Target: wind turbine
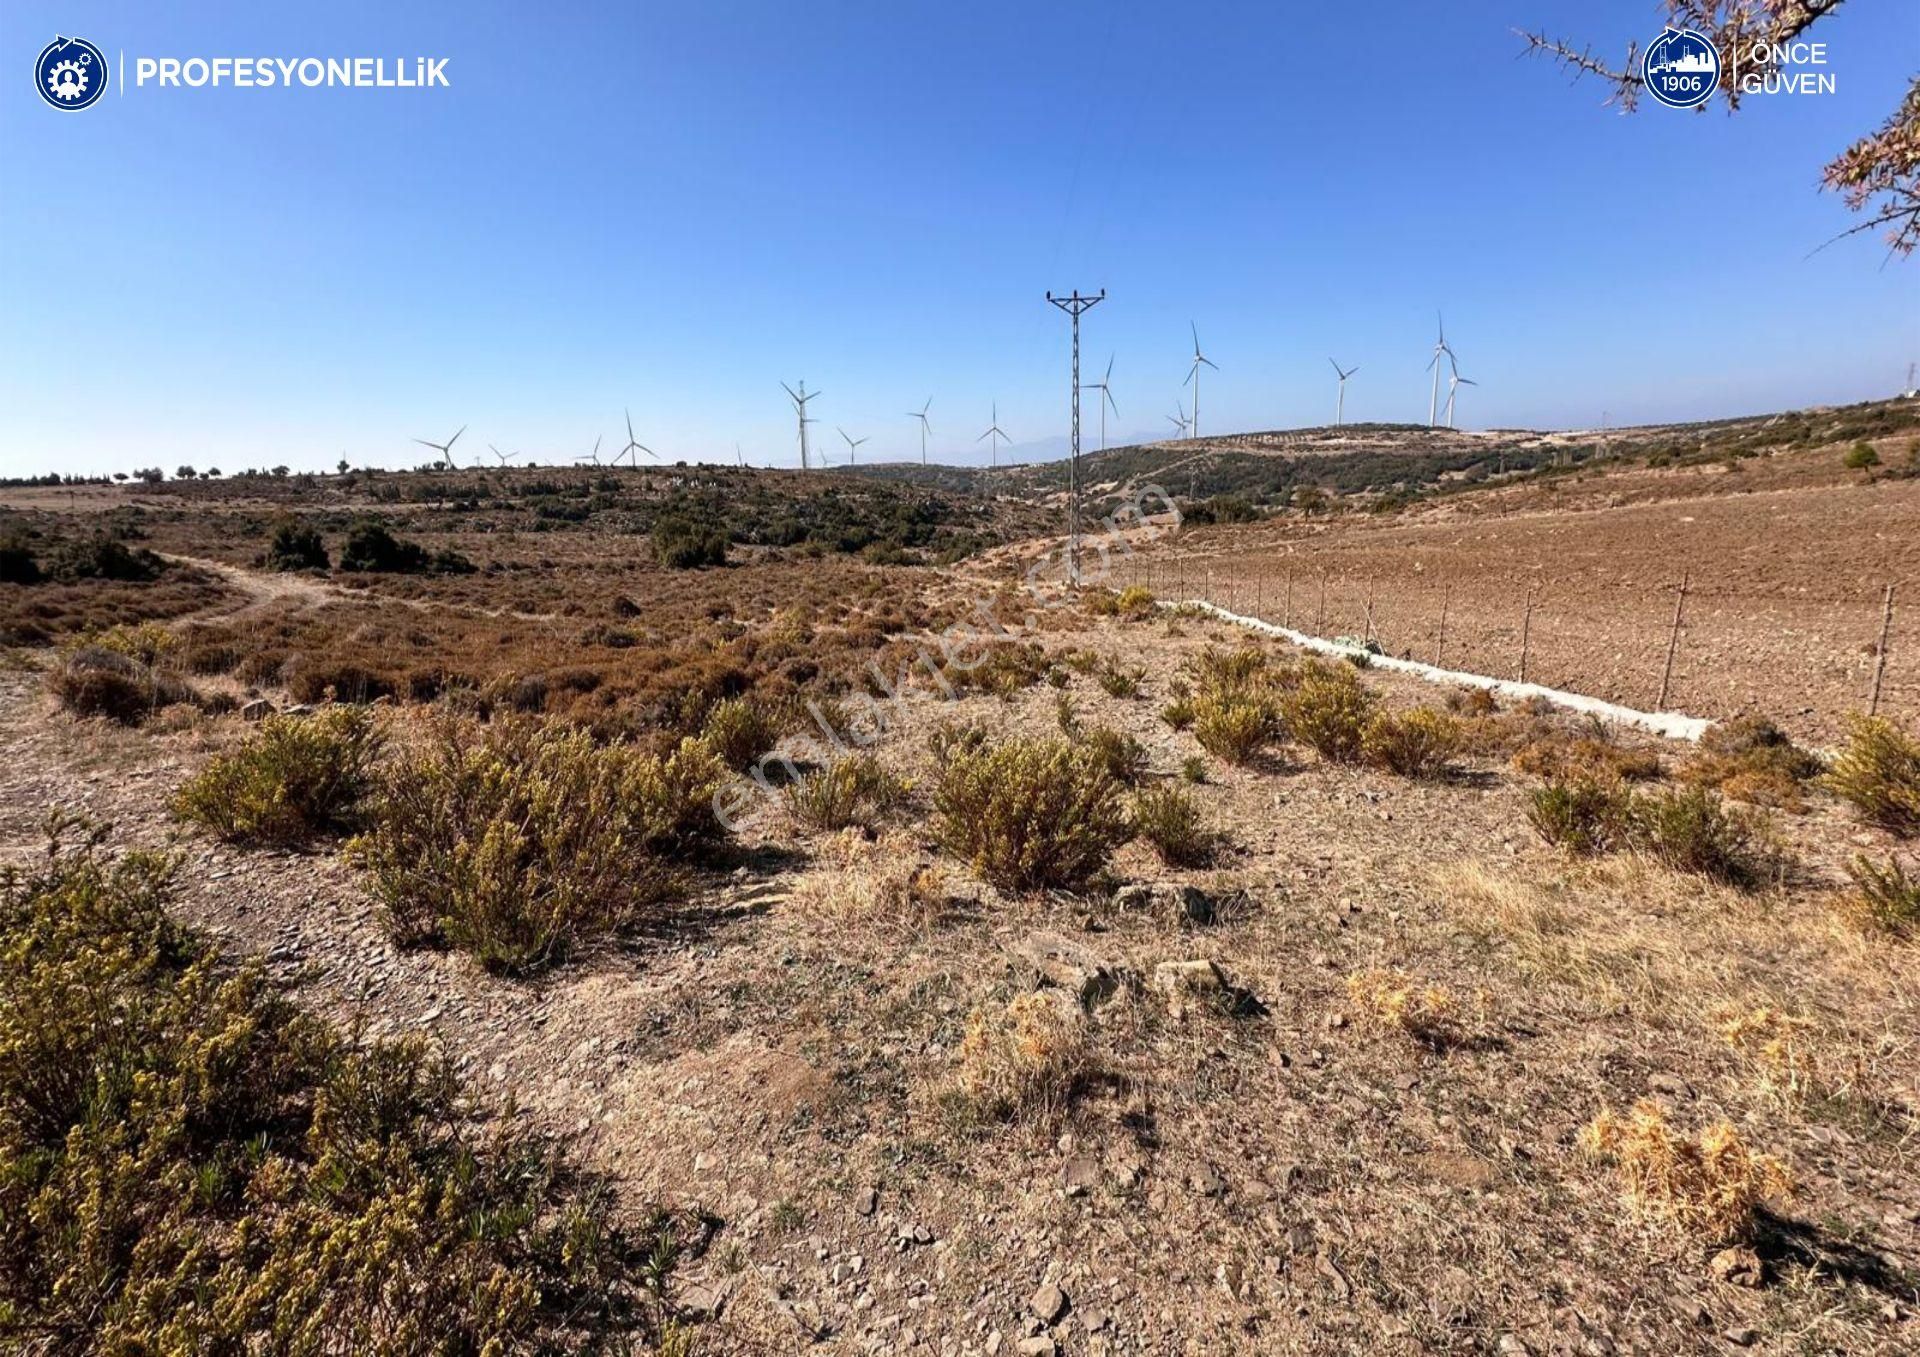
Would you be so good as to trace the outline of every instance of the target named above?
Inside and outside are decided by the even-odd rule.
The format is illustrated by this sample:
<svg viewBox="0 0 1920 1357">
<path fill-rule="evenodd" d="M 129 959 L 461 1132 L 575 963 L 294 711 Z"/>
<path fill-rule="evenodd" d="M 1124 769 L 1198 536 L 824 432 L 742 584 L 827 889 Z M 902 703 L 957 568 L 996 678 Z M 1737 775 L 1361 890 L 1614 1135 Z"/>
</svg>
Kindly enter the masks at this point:
<svg viewBox="0 0 1920 1357">
<path fill-rule="evenodd" d="M 740 443 L 736 439 L 736 457 L 738 465 L 742 468 L 746 466 Z"/>
<path fill-rule="evenodd" d="M 849 447 L 849 467 L 855 464 L 857 447 L 870 439 L 870 435 L 855 439 L 848 435 L 845 430 L 837 427 L 837 431 Z"/>
<path fill-rule="evenodd" d="M 1199 372 L 1202 365 L 1214 368 L 1217 372 L 1217 366 L 1204 356 L 1199 345 L 1197 335 L 1197 327 L 1190 322 L 1193 337 L 1194 349 L 1189 373 L 1186 381 L 1194 387 L 1195 408 L 1190 422 L 1194 436 L 1198 438 Z"/>
<path fill-rule="evenodd" d="M 1445 409 L 1446 426 L 1451 430 L 1454 426 L 1454 414 L 1457 389 L 1460 385 L 1478 385 L 1476 381 L 1462 377 L 1455 366 L 1450 375 L 1449 386 L 1449 396 Z"/>
<path fill-rule="evenodd" d="M 1442 356 L 1446 356 L 1451 364 L 1455 363 L 1454 354 L 1445 340 L 1443 320 L 1437 310 L 1436 314 L 1438 329 L 1437 340 L 1428 367 L 1433 373 L 1432 388 L 1430 398 L 1429 427 L 1435 427 L 1438 408 L 1438 391 L 1440 375 L 1438 364 Z"/>
<path fill-rule="evenodd" d="M 589 463 L 595 466 L 600 466 L 599 452 L 604 435 L 597 435 L 592 452 L 587 457 L 575 458 L 576 464 Z"/>
<path fill-rule="evenodd" d="M 467 426 L 463 425 L 459 431 L 444 443 L 435 443 L 429 440 L 414 438 L 415 442 L 440 452 L 450 469 L 458 469 L 451 455 L 451 447 L 464 432 Z"/>
<path fill-rule="evenodd" d="M 921 424 L 921 442 L 922 464 L 925 465 L 927 461 L 927 439 L 930 433 L 930 423 L 927 412 L 930 408 L 931 398 L 930 396 L 920 412 L 906 412 L 908 417 L 917 418 Z"/>
<path fill-rule="evenodd" d="M 1346 380 L 1355 373 L 1358 369 L 1341 370 L 1338 364 L 1330 358 L 1329 360 L 1338 376 L 1338 389 L 1335 426 L 1340 427 L 1343 423 L 1344 387 Z"/>
<path fill-rule="evenodd" d="M 1177 415 L 1167 416 L 1169 422 L 1173 423 L 1178 431 L 1178 437 L 1184 439 L 1187 435 L 1187 431 L 1191 422 L 1186 415 L 1183 404 L 1177 403 Z"/>
<path fill-rule="evenodd" d="M 1106 451 L 1106 417 L 1108 409 L 1112 408 L 1113 412 L 1117 418 L 1117 406 L 1113 403 L 1110 391 L 1110 378 L 1114 360 L 1112 355 L 1101 380 L 1095 383 L 1083 384 L 1082 389 L 1095 389 L 1102 393 L 1100 404 L 1100 420 L 1101 424 L 1100 447 L 1102 451 Z"/>
<path fill-rule="evenodd" d="M 489 442 L 488 447 L 499 461 L 503 468 L 511 461 L 516 459 L 523 455 L 519 452 L 505 453 Z"/>
<path fill-rule="evenodd" d="M 631 466 L 637 467 L 637 458 L 633 454 L 637 451 L 645 453 L 658 462 L 658 455 L 644 445 L 639 443 L 635 437 L 631 419 L 630 410 L 624 410 L 629 437 L 627 443 L 612 461 L 616 466 L 622 457 L 627 457 Z"/>
<path fill-rule="evenodd" d="M 994 440 L 990 445 L 991 468 L 997 469 L 997 441 L 1004 439 L 1010 443 L 1010 437 L 999 428 L 997 421 L 997 401 L 992 405 L 992 421 L 988 430 L 978 437 L 975 442 L 990 439 Z"/>
<path fill-rule="evenodd" d="M 815 421 L 806 414 L 807 403 L 818 396 L 819 392 L 807 393 L 802 379 L 798 391 L 781 383 L 793 402 L 797 416 L 802 470 L 811 469 L 807 425 Z"/>
</svg>

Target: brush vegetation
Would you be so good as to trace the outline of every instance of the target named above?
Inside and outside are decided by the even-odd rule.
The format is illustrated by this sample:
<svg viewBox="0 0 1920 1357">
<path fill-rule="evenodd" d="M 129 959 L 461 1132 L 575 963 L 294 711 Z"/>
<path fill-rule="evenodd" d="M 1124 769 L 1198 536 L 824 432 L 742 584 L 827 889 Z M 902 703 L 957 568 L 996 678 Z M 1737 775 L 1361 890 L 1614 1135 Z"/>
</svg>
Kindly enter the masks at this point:
<svg viewBox="0 0 1920 1357">
<path fill-rule="evenodd" d="M 356 826 L 383 740 L 370 710 L 362 707 L 336 707 L 315 715 L 276 715 L 265 718 L 234 752 L 218 757 L 181 787 L 173 802 L 174 814 L 205 827 L 225 841 L 254 845 L 299 845 L 320 836 L 348 833 Z"/>
<path fill-rule="evenodd" d="M 1113 852 L 1132 835 L 1122 785 L 1101 756 L 1060 739 L 1017 739 L 1003 744 L 951 749 L 940 770 L 934 796 L 937 832 L 943 845 L 996 886 L 1015 891 L 1081 887 L 1107 865 Z"/>
</svg>

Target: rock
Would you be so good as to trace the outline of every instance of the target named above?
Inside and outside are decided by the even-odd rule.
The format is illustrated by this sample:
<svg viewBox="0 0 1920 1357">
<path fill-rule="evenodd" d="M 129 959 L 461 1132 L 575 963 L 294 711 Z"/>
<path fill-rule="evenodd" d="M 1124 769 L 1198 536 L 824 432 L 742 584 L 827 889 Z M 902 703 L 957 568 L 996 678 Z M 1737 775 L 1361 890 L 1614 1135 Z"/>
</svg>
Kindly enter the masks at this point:
<svg viewBox="0 0 1920 1357">
<path fill-rule="evenodd" d="M 1042 1323 L 1050 1325 L 1055 1323 L 1065 1314 L 1068 1307 L 1068 1299 L 1059 1286 L 1048 1282 L 1035 1291 L 1028 1301 L 1028 1308 Z"/>
<path fill-rule="evenodd" d="M 1061 1179 L 1064 1192 L 1070 1198 L 1084 1196 L 1100 1183 L 1100 1169 L 1097 1161 L 1089 1155 L 1079 1155 L 1068 1159 L 1061 1169 Z"/>
<path fill-rule="evenodd" d="M 701 1321 L 719 1318 L 727 1299 L 727 1287 L 722 1283 L 692 1282 L 678 1288 L 676 1300 L 682 1314 L 689 1319 Z"/>
<path fill-rule="evenodd" d="M 1204 891 L 1192 885 L 1167 882 L 1131 882 L 1118 887 L 1111 898 L 1112 907 L 1123 911 L 1147 913 L 1183 925 L 1205 926 L 1215 921 L 1219 911 L 1215 900 Z"/>
<path fill-rule="evenodd" d="M 1714 1255 L 1709 1264 L 1712 1275 L 1720 1281 L 1732 1285 L 1756 1288 L 1763 1286 L 1766 1280 L 1764 1263 L 1753 1249 L 1741 1246 L 1727 1248 Z"/>
<path fill-rule="evenodd" d="M 1217 1170 L 1210 1165 L 1203 1165 L 1190 1175 L 1189 1182 L 1192 1187 L 1203 1196 L 1213 1197 L 1221 1195 L 1226 1189 L 1226 1183 Z"/>
<path fill-rule="evenodd" d="M 1050 1336 L 1043 1334 L 1021 1340 L 1017 1347 L 1016 1351 L 1024 1357 L 1056 1357 L 1058 1350 L 1054 1339 Z"/>
<path fill-rule="evenodd" d="M 1532 1350 L 1526 1342 L 1513 1333 L 1503 1333 L 1497 1342 L 1496 1351 L 1499 1357 L 1533 1357 Z"/>
<path fill-rule="evenodd" d="M 1741 1327 L 1728 1330 L 1722 1335 L 1728 1343 L 1740 1347 L 1750 1347 L 1759 1340 L 1759 1334 L 1756 1329 L 1749 1327 Z"/>
<path fill-rule="evenodd" d="M 1211 960 L 1193 960 L 1164 962 L 1156 965 L 1153 976 L 1153 987 L 1166 996 L 1170 1015 L 1177 1019 L 1183 1018 L 1190 1009 L 1209 1003 L 1217 1003 L 1227 992 L 1226 983 L 1218 968 Z"/>
<path fill-rule="evenodd" d="M 1672 1074 L 1657 1072 L 1648 1077 L 1647 1086 L 1654 1093 L 1677 1099 L 1691 1099 L 1694 1095 L 1694 1090 L 1685 1080 Z"/>
<path fill-rule="evenodd" d="M 1034 932 L 1012 944 L 1009 950 L 1036 973 L 1039 983 L 1054 985 L 1074 997 L 1083 1007 L 1093 1008 L 1111 998 L 1130 978 L 1126 972 L 1081 943 L 1056 933 Z"/>
<path fill-rule="evenodd" d="M 863 1217 L 870 1217 L 875 1214 L 878 1204 L 878 1190 L 870 1186 L 856 1195 L 855 1206 L 856 1213 Z"/>
<path fill-rule="evenodd" d="M 244 721 L 257 722 L 272 714 L 274 710 L 273 704 L 265 698 L 257 698 L 243 704 L 239 709 L 239 714 Z"/>
</svg>

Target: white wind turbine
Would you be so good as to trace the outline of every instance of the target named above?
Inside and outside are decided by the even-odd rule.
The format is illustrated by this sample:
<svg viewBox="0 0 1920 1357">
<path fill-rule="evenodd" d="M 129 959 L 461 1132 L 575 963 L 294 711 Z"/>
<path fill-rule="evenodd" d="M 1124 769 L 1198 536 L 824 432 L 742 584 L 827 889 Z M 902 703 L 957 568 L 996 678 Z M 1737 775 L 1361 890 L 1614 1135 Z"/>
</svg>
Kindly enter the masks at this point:
<svg viewBox="0 0 1920 1357">
<path fill-rule="evenodd" d="M 1083 384 L 1082 389 L 1093 389 L 1101 392 L 1100 411 L 1100 447 L 1102 451 L 1106 450 L 1107 443 L 1106 426 L 1106 415 L 1110 407 L 1117 418 L 1117 406 L 1113 402 L 1110 391 L 1110 380 L 1114 359 L 1111 355 L 1105 372 L 1099 382 Z"/>
<path fill-rule="evenodd" d="M 1191 422 L 1186 414 L 1183 404 L 1177 403 L 1175 415 L 1167 416 L 1168 420 L 1175 425 L 1179 438 L 1184 439 Z"/>
<path fill-rule="evenodd" d="M 520 452 L 504 453 L 494 445 L 489 442 L 488 447 L 496 457 L 503 469 L 510 462 L 524 455 Z"/>
<path fill-rule="evenodd" d="M 822 394 L 818 392 L 807 393 L 803 379 L 797 392 L 782 381 L 783 389 L 787 391 L 794 405 L 798 423 L 801 464 L 802 471 L 810 469 L 810 453 L 807 426 L 816 421 L 806 413 L 807 403 Z"/>
<path fill-rule="evenodd" d="M 1455 356 L 1445 340 L 1443 318 L 1436 312 L 1438 330 L 1436 343 L 1428 367 L 1433 373 L 1432 388 L 1430 395 L 1429 428 L 1435 427 L 1438 413 L 1438 392 L 1440 376 L 1438 364 L 1442 356 L 1446 357 L 1452 365 Z"/>
<path fill-rule="evenodd" d="M 443 458 L 450 469 L 457 469 L 457 465 L 454 461 L 451 454 L 451 447 L 464 432 L 467 426 L 463 425 L 456 433 L 444 443 L 436 443 L 426 439 L 414 438 L 415 442 L 433 449 L 441 453 Z"/>
<path fill-rule="evenodd" d="M 1189 374 L 1186 382 L 1192 385 L 1195 398 L 1195 407 L 1190 423 L 1194 436 L 1198 438 L 1198 411 L 1200 400 L 1199 372 L 1202 365 L 1213 368 L 1217 371 L 1217 366 L 1204 356 L 1199 345 L 1197 335 L 1197 326 L 1190 322 L 1194 347 Z"/>
<path fill-rule="evenodd" d="M 622 457 L 628 458 L 629 464 L 637 468 L 636 452 L 644 452 L 656 461 L 660 460 L 654 451 L 642 444 L 635 438 L 629 410 L 624 410 L 629 437 L 626 444 L 613 460 L 613 464 L 618 465 Z"/>
<path fill-rule="evenodd" d="M 991 467 L 997 470 L 997 445 L 999 440 L 1011 441 L 1009 436 L 1000 429 L 997 422 L 997 401 L 992 405 L 992 421 L 989 427 L 976 441 L 991 439 L 990 447 Z"/>
<path fill-rule="evenodd" d="M 918 419 L 921 425 L 921 459 L 924 466 L 927 461 L 927 440 L 930 433 L 930 422 L 928 417 L 931 401 L 930 396 L 920 412 L 906 412 L 907 416 Z"/>
<path fill-rule="evenodd" d="M 1357 366 L 1353 369 L 1343 371 L 1335 360 L 1329 359 L 1338 377 L 1338 388 L 1335 427 L 1343 426 L 1344 388 L 1346 380 L 1357 372 Z"/>
<path fill-rule="evenodd" d="M 836 425 L 837 431 L 849 447 L 849 466 L 854 465 L 856 460 L 856 451 L 858 446 L 869 440 L 870 436 L 864 436 L 858 439 L 853 438 Z"/>
<path fill-rule="evenodd" d="M 576 464 L 589 463 L 595 466 L 600 466 L 599 452 L 604 435 L 597 435 L 593 450 L 588 456 L 575 459 Z"/>
<path fill-rule="evenodd" d="M 1456 366 L 1451 371 L 1449 383 L 1449 394 L 1445 409 L 1445 425 L 1450 429 L 1454 428 L 1454 417 L 1457 388 L 1462 385 L 1478 385 L 1476 381 L 1461 377 Z"/>
</svg>

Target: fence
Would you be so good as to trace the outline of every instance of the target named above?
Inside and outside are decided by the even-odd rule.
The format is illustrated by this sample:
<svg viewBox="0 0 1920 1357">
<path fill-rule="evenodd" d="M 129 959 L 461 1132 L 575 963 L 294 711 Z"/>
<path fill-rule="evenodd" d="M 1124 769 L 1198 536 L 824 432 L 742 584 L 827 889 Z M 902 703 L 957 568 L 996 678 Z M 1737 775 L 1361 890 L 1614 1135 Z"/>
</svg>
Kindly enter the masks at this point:
<svg viewBox="0 0 1920 1357">
<path fill-rule="evenodd" d="M 1760 589 L 1676 562 L 1669 579 L 1606 578 L 1591 569 L 1492 576 L 1474 571 L 1447 577 L 1421 569 L 1361 574 L 1318 560 L 1310 548 L 1277 553 L 1171 551 L 1135 556 L 1120 566 L 1121 582 L 1142 584 L 1164 599 L 1202 599 L 1225 609 L 1322 637 L 1371 641 L 1387 654 L 1495 677 L 1535 682 L 1634 707 L 1724 717 L 1752 710 L 1807 731 L 1830 735 L 1845 711 L 1867 711 L 1907 719 L 1920 712 L 1920 666 L 1900 664 L 1899 595 L 1893 582 L 1827 591 Z"/>
</svg>

